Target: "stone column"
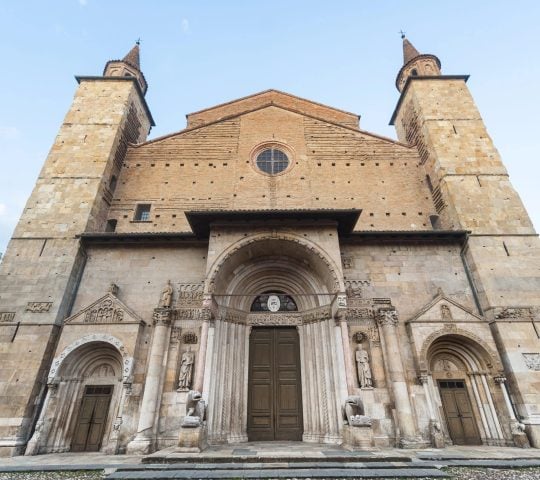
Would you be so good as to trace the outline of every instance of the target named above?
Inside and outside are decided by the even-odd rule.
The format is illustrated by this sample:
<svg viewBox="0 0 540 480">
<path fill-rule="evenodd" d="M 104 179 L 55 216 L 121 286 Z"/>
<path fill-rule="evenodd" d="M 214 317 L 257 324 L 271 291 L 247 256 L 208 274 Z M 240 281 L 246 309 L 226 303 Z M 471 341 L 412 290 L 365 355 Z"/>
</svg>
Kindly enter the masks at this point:
<svg viewBox="0 0 540 480">
<path fill-rule="evenodd" d="M 127 454 L 146 454 L 151 453 L 155 446 L 155 440 L 154 427 L 159 408 L 159 400 L 161 396 L 162 383 L 165 370 L 169 342 L 170 338 L 171 312 L 170 308 L 159 308 L 154 310 L 154 333 L 150 350 L 150 357 L 147 369 L 144 392 L 140 409 L 140 413 L 136 437 L 127 445 Z"/>
<path fill-rule="evenodd" d="M 402 448 L 413 448 L 419 446 L 420 443 L 417 434 L 405 376 L 397 334 L 397 328 L 398 318 L 396 310 L 392 309 L 379 309 L 377 316 L 377 321 L 382 331 L 384 341 L 386 362 L 389 373 L 389 379 L 394 397 L 396 414 L 400 431 L 400 437 L 399 446 Z"/>
<path fill-rule="evenodd" d="M 510 428 L 515 445 L 519 447 L 526 448 L 530 446 L 529 441 L 525 433 L 525 426 L 519 421 L 515 415 L 513 407 L 507 390 L 506 378 L 501 375 L 494 377 L 494 381 L 500 386 L 510 419 Z"/>
<path fill-rule="evenodd" d="M 351 395 L 355 392 L 355 374 L 354 367 L 352 361 L 352 357 L 350 345 L 348 324 L 347 324 L 345 312 L 339 311 L 336 316 L 340 326 L 345 366 L 346 380 L 348 394 Z"/>
<path fill-rule="evenodd" d="M 195 374 L 192 389 L 201 393 L 203 392 L 204 380 L 208 342 L 208 336 L 210 324 L 210 321 L 215 318 L 215 313 L 217 306 L 211 295 L 205 294 L 203 301 L 203 322 L 200 335 L 201 339 L 195 367 Z"/>
<path fill-rule="evenodd" d="M 429 427 L 432 446 L 436 448 L 444 448 L 444 437 L 442 431 L 442 427 L 440 423 L 434 406 L 429 383 L 429 376 L 427 373 L 419 374 L 418 380 L 423 386 L 430 420 L 429 421 Z"/>
</svg>

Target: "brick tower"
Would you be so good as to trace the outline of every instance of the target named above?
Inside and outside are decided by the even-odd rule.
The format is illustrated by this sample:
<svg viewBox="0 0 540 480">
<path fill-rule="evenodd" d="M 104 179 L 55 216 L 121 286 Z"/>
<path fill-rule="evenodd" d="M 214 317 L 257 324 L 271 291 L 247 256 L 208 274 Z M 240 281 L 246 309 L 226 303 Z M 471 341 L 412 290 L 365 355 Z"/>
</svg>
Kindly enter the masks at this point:
<svg viewBox="0 0 540 480">
<path fill-rule="evenodd" d="M 540 447 L 540 387 L 531 371 L 538 369 L 537 360 L 530 352 L 538 352 L 540 341 L 540 325 L 538 321 L 538 307 L 540 303 L 540 247 L 537 235 L 518 195 L 511 184 L 508 175 L 497 150 L 494 146 L 466 84 L 468 75 L 441 75 L 441 62 L 433 55 L 420 54 L 403 35 L 404 64 L 397 76 L 396 85 L 401 95 L 391 120 L 395 126 L 400 140 L 417 146 L 438 215 L 433 218 L 433 227 L 446 230 L 461 229 L 469 231 L 467 244 L 462 251 L 463 261 L 475 290 L 479 312 L 489 321 L 500 351 L 509 383 L 510 396 L 518 417 L 536 447 Z"/>
<path fill-rule="evenodd" d="M 31 432 L 33 420 L 39 412 L 46 387 L 46 377 L 58 335 L 64 319 L 69 315 L 74 295 L 86 258 L 77 235 L 85 232 L 99 232 L 108 229 L 106 217 L 128 143 L 145 141 L 153 121 L 144 98 L 147 84 L 139 64 L 139 47 L 138 43 L 122 60 L 108 61 L 102 76 L 76 76 L 79 85 L 74 99 L 55 140 L 7 249 L 0 270 L 0 359 L 2 366 L 0 378 L 0 454 L 7 455 L 23 452 Z"/>
</svg>

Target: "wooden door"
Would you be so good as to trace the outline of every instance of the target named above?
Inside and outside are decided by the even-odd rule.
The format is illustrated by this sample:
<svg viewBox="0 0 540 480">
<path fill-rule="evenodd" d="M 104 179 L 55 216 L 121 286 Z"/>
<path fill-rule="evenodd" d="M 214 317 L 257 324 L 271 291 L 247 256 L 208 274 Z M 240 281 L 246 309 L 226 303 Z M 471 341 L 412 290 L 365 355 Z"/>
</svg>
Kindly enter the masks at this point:
<svg viewBox="0 0 540 480">
<path fill-rule="evenodd" d="M 462 445 L 480 445 L 481 441 L 464 380 L 440 380 L 439 385 L 443 407 L 447 421 L 450 437 L 455 444 Z"/>
<path fill-rule="evenodd" d="M 98 451 L 101 446 L 107 418 L 113 386 L 87 386 L 82 401 L 73 441 L 72 446 L 72 451 Z"/>
<path fill-rule="evenodd" d="M 301 440 L 303 431 L 302 426 L 302 412 L 299 343 L 298 331 L 294 328 L 286 327 L 267 328 L 252 328 L 250 339 L 249 382 L 248 401 L 248 437 L 249 441 L 268 440 Z"/>
</svg>

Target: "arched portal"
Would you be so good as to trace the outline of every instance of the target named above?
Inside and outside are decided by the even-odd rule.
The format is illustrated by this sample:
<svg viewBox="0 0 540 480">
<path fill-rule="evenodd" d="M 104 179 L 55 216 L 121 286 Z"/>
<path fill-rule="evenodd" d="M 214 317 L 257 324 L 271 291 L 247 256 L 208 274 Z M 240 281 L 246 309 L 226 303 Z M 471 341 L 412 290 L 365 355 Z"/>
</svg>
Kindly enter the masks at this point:
<svg viewBox="0 0 540 480">
<path fill-rule="evenodd" d="M 344 377 L 344 359 L 339 328 L 332 319 L 331 305 L 343 284 L 338 268 L 326 253 L 311 241 L 292 235 L 267 235 L 263 234 L 243 239 L 229 248 L 211 265 L 207 279 L 207 291 L 212 293 L 219 307 L 219 315 L 210 331 L 203 393 L 208 396 L 208 438 L 210 443 L 237 442 L 258 439 L 301 439 L 305 441 L 336 443 L 341 441 L 340 406 L 346 395 L 346 383 Z M 290 311 L 252 308 L 262 296 L 273 292 L 283 299 L 290 298 Z M 261 437 L 252 437 L 253 427 L 265 423 L 270 429 Z M 257 396 L 257 389 L 262 381 L 265 394 Z M 258 371 L 252 362 L 262 362 Z M 266 395 L 270 395 L 267 404 L 262 400 Z"/>
<path fill-rule="evenodd" d="M 103 341 L 79 341 L 79 346 L 73 349 L 67 347 L 65 356 L 61 354 L 61 360 L 54 369 L 54 377 L 48 392 L 40 419 L 36 427 L 36 432 L 30 443 L 35 444 L 33 453 L 41 453 L 75 451 L 105 451 L 115 454 L 116 444 L 113 439 L 115 433 L 113 425 L 116 419 L 123 392 L 122 382 L 125 360 L 120 352 L 113 344 Z"/>
<path fill-rule="evenodd" d="M 439 408 L 438 412 L 448 439 L 453 443 L 466 445 L 485 444 L 500 445 L 504 444 L 504 437 L 493 395 L 494 387 L 491 372 L 493 364 L 496 362 L 485 348 L 473 339 L 463 334 L 446 334 L 437 337 L 427 348 L 427 362 L 431 373 L 432 385 Z"/>
</svg>

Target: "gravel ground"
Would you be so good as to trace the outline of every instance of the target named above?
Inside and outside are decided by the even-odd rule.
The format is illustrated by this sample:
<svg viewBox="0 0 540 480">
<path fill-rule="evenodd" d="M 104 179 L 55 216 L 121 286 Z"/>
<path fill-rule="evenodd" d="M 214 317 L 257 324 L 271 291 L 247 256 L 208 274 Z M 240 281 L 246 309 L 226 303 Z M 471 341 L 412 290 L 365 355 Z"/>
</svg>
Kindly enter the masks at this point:
<svg viewBox="0 0 540 480">
<path fill-rule="evenodd" d="M 101 480 L 105 478 L 103 471 L 57 471 L 53 472 L 19 472 L 5 473 L 7 472 L 0 473 L 0 480 L 76 480 Z"/>
</svg>

